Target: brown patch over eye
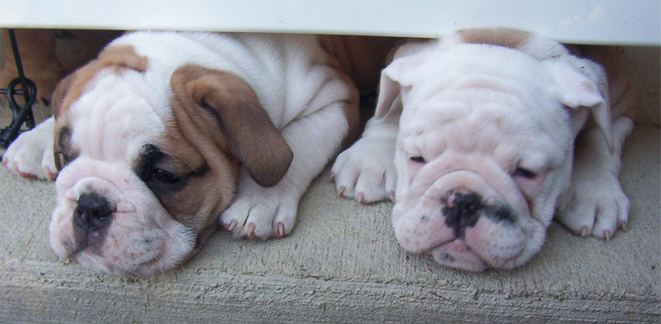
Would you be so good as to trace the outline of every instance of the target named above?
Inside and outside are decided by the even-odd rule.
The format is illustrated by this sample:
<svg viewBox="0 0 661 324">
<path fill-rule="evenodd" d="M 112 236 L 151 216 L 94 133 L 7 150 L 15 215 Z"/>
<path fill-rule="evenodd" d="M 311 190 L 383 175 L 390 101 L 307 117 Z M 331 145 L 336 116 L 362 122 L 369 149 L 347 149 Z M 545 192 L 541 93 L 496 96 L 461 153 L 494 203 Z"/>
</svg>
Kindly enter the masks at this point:
<svg viewBox="0 0 661 324">
<path fill-rule="evenodd" d="M 214 157 L 213 161 L 208 161 L 197 148 L 186 141 L 181 135 L 177 125 L 171 123 L 166 126 L 168 130 L 165 137 L 160 139 L 153 145 L 146 145 L 145 150 L 134 168 L 136 173 L 150 189 L 162 205 L 174 219 L 185 226 L 198 231 L 213 225 L 218 219 L 218 215 L 229 206 L 234 197 L 238 163 L 227 155 L 220 152 Z"/>
</svg>

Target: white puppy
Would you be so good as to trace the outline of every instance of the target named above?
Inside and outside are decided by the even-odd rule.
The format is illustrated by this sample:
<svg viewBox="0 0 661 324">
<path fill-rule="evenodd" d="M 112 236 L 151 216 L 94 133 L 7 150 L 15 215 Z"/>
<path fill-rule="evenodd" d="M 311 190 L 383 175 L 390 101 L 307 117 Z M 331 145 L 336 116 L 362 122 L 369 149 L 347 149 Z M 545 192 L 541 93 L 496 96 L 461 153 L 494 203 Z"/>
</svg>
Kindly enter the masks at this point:
<svg viewBox="0 0 661 324">
<path fill-rule="evenodd" d="M 620 117 L 611 124 L 611 109 L 605 70 L 595 62 L 573 55 L 560 43 L 529 33 L 508 29 L 462 31 L 435 41 L 406 44 L 397 51 L 391 64 L 383 71 L 375 116 L 368 123 L 361 139 L 338 157 L 332 170 L 339 193 L 365 203 L 397 197 L 392 219 L 396 237 L 403 248 L 413 253 L 430 253 L 439 264 L 462 269 L 479 271 L 489 268 L 513 268 L 526 262 L 542 248 L 547 228 L 555 214 L 573 233 L 608 238 L 627 223 L 629 203 L 618 181 L 620 149 L 633 124 L 630 118 Z M 617 82 L 611 89 L 616 118 L 632 105 L 633 89 L 625 82 Z M 594 121 L 587 121 L 591 112 Z"/>
<path fill-rule="evenodd" d="M 172 268 L 196 252 L 220 223 L 237 237 L 265 238 L 286 236 L 294 226 L 299 200 L 311 181 L 336 154 L 352 128 L 358 124 L 358 93 L 354 84 L 316 36 L 154 32 L 136 32 L 121 37 L 113 42 L 94 60 L 62 81 L 53 95 L 54 117 L 18 138 L 3 156 L 3 163 L 22 175 L 56 179 L 57 203 L 50 226 L 52 248 L 61 258 L 75 258 L 86 267 L 102 272 L 152 274 Z"/>
</svg>

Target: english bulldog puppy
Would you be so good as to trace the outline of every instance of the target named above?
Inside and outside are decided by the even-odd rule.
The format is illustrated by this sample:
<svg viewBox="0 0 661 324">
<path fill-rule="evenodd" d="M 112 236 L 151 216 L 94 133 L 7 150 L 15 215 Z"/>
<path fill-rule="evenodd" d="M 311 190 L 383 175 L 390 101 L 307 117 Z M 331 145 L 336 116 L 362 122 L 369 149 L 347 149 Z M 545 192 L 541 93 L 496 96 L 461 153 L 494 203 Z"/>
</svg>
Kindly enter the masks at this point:
<svg viewBox="0 0 661 324">
<path fill-rule="evenodd" d="M 81 264 L 96 271 L 118 274 L 155 274 L 175 267 L 195 253 L 220 224 L 235 236 L 264 239 L 283 237 L 291 232 L 295 222 L 299 200 L 311 181 L 337 153 L 358 122 L 358 91 L 344 67 L 352 64 L 353 47 L 339 48 L 350 41 L 307 35 L 271 35 L 161 32 L 134 32 L 114 40 L 95 59 L 60 82 L 53 95 L 54 117 L 19 137 L 4 154 L 3 164 L 23 176 L 56 179 L 57 203 L 50 225 L 51 246 L 60 258 L 75 258 Z M 378 72 L 383 67 L 368 66 Z"/>
<path fill-rule="evenodd" d="M 337 158 L 332 170 L 339 194 L 365 203 L 396 198 L 392 218 L 396 239 L 409 252 L 431 254 L 436 262 L 445 266 L 474 271 L 496 268 L 512 268 L 522 265 L 542 248 L 546 230 L 554 216 L 573 233 L 608 239 L 627 224 L 629 202 L 618 181 L 621 147 L 633 126 L 631 118 L 625 115 L 633 103 L 634 90 L 618 71 L 619 52 L 612 48 L 591 51 L 591 55 L 606 65 L 606 69 L 593 61 L 573 54 L 558 42 L 526 32 L 504 28 L 461 31 L 433 41 L 409 43 L 398 49 L 392 62 L 382 73 L 379 96 L 375 114 L 368 122 L 361 139 Z M 611 77 L 610 92 L 606 72 Z"/>
</svg>

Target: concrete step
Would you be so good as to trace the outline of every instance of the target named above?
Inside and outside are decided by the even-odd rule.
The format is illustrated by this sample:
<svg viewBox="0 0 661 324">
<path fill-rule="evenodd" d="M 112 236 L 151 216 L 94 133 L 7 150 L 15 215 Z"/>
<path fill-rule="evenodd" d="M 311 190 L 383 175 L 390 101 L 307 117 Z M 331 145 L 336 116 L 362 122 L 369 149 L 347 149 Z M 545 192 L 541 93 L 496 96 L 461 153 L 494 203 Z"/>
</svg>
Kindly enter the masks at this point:
<svg viewBox="0 0 661 324">
<path fill-rule="evenodd" d="M 553 320 L 559 322 L 620 320 L 642 322 L 659 320 L 659 128 L 641 126 L 636 129 L 626 146 L 621 180 L 631 202 L 631 218 L 627 232 L 618 232 L 610 241 L 572 236 L 558 224 L 550 226 L 545 247 L 531 262 L 516 270 L 470 273 L 438 267 L 429 257 L 407 253 L 397 245 L 390 223 L 391 203 L 364 206 L 350 200 L 338 198 L 327 171 L 316 180 L 301 202 L 299 220 L 293 233 L 284 239 L 259 242 L 232 239 L 226 232 L 217 232 L 201 252 L 177 270 L 153 278 L 121 277 L 95 274 L 74 263 L 60 262 L 51 250 L 48 238 L 49 217 L 54 205 L 54 185 L 49 182 L 25 180 L 0 167 L 0 202 L 0 322 L 212 322 L 342 322 L 389 321 L 400 322 Z"/>
<path fill-rule="evenodd" d="M 636 66 L 643 72 L 641 99 L 642 118 L 625 146 L 621 180 L 632 204 L 627 232 L 618 232 L 610 241 L 573 236 L 555 222 L 549 229 L 545 247 L 529 263 L 515 270 L 469 273 L 440 267 L 428 257 L 407 253 L 396 243 L 390 223 L 391 203 L 379 203 L 367 206 L 338 197 L 326 170 L 313 184 L 301 202 L 298 221 L 292 234 L 286 238 L 261 242 L 233 239 L 225 232 L 216 233 L 201 252 L 179 269 L 151 278 L 109 276 L 92 273 L 77 264 L 59 261 L 49 246 L 48 230 L 55 195 L 53 182 L 25 180 L 0 167 L 0 323 L 172 322 L 177 323 L 208 322 L 329 322 L 508 322 L 657 322 L 661 319 L 659 274 L 660 268 L 660 204 L 658 58 L 658 48 L 651 51 L 656 60 L 650 70 L 645 62 Z M 9 123 L 9 114 L 4 106 L 0 110 L 0 126 Z M 37 107 L 37 116 L 42 119 L 47 111 Z"/>
</svg>

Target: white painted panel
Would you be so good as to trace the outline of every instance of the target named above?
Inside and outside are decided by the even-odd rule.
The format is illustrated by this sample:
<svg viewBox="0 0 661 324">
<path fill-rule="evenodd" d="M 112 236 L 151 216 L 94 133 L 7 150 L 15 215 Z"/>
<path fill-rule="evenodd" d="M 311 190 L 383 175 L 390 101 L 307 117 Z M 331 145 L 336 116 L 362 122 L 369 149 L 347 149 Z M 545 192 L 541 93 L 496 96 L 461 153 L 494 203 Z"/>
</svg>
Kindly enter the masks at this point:
<svg viewBox="0 0 661 324">
<path fill-rule="evenodd" d="M 123 29 L 159 29 L 317 33 L 380 35 L 423 37 L 434 37 L 460 28 L 505 26 L 533 31 L 561 41 L 576 43 L 637 45 L 661 45 L 660 24 L 661 5 L 659 0 L 455 0 L 451 1 L 431 0 L 199 0 L 173 1 L 151 0 L 0 0 L 0 27 Z"/>
</svg>

